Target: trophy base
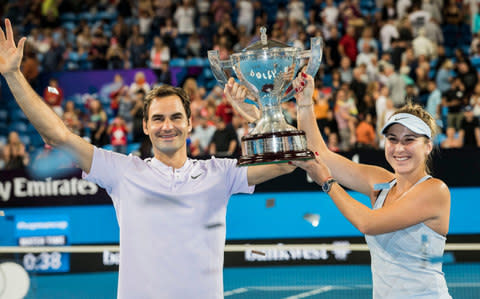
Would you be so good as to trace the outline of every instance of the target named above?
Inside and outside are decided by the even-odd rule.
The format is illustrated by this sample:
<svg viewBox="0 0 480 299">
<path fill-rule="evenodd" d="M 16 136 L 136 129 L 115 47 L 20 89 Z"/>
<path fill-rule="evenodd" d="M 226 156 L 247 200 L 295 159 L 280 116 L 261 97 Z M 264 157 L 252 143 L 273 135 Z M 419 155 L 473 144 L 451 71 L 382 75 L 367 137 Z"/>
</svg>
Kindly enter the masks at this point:
<svg viewBox="0 0 480 299">
<path fill-rule="evenodd" d="M 285 163 L 292 160 L 307 160 L 316 158 L 315 157 L 312 151 L 307 151 L 303 152 L 298 152 L 282 153 L 270 154 L 247 156 L 241 156 L 237 162 L 237 166 L 248 166 L 268 164 Z"/>
<path fill-rule="evenodd" d="M 314 154 L 306 148 L 306 140 L 304 131 L 292 130 L 294 131 L 287 131 L 249 135 L 242 137 L 242 151 L 243 155 L 238 159 L 237 166 L 245 166 L 267 164 L 284 163 L 293 160 L 306 160 L 315 158 Z"/>
</svg>

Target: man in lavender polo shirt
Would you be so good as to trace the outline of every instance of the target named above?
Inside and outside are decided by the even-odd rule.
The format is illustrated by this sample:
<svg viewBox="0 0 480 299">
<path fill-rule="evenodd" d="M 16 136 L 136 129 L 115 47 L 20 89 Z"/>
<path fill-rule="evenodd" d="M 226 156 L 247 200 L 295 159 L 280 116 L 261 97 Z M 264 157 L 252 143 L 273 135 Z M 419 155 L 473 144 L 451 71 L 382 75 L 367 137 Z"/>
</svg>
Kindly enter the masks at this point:
<svg viewBox="0 0 480 299">
<path fill-rule="evenodd" d="M 113 201 L 120 228 L 120 266 L 118 298 L 223 298 L 222 268 L 225 237 L 225 225 L 226 205 L 230 195 L 237 193 L 252 193 L 254 185 L 292 171 L 294 167 L 286 165 L 271 165 L 237 168 L 235 160 L 229 159 L 192 160 L 187 157 L 186 139 L 192 128 L 189 98 L 183 90 L 169 86 L 163 86 L 153 90 L 145 98 L 143 128 L 153 144 L 154 158 L 144 160 L 96 148 L 82 138 L 70 132 L 60 119 L 33 90 L 19 70 L 26 38 L 21 38 L 16 47 L 10 22 L 7 18 L 5 22 L 6 34 L 0 29 L 0 72 L 6 80 L 17 102 L 28 118 L 49 145 L 68 149 L 75 157 L 86 178 L 106 189 Z M 226 88 L 227 96 L 237 99 L 246 93 L 237 86 Z"/>
</svg>

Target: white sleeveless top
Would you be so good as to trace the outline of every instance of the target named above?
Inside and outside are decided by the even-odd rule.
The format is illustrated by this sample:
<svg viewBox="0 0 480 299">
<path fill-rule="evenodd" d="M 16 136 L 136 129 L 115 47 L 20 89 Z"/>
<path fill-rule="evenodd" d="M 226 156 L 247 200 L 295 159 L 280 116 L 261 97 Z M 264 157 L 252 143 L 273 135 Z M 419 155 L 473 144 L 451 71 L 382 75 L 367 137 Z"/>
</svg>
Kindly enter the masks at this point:
<svg viewBox="0 0 480 299">
<path fill-rule="evenodd" d="M 377 235 L 364 235 L 370 250 L 373 285 L 373 299 L 386 298 L 421 298 L 442 299 L 450 297 L 442 269 L 441 257 L 443 257 L 446 239 L 423 223 L 419 223 L 401 230 Z M 396 179 L 389 183 L 387 188 L 382 189 L 374 205 L 374 209 L 381 208 L 389 191 L 396 183 Z M 425 176 L 416 183 L 417 184 L 430 178 L 430 176 Z"/>
</svg>

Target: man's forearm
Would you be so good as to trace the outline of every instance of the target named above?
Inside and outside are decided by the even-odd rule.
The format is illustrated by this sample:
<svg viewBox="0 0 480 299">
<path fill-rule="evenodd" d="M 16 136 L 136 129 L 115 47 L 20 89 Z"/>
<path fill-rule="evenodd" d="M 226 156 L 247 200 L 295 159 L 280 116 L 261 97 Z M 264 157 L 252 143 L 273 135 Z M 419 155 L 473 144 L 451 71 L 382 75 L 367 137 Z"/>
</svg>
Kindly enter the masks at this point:
<svg viewBox="0 0 480 299">
<path fill-rule="evenodd" d="M 46 141 L 52 145 L 59 145 L 68 130 L 61 119 L 56 114 L 37 94 L 31 87 L 21 72 L 19 70 L 14 72 L 5 74 L 4 75 L 8 85 L 18 104 L 29 120 Z"/>
</svg>

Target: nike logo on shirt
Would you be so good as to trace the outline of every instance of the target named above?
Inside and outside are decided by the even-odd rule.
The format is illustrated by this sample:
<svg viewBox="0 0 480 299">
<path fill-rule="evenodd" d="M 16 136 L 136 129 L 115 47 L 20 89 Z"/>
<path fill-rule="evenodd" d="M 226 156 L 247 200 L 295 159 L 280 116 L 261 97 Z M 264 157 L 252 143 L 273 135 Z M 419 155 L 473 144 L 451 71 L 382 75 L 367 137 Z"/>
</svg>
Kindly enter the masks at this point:
<svg viewBox="0 0 480 299">
<path fill-rule="evenodd" d="M 200 176 L 201 176 L 202 173 L 199 174 L 194 176 L 193 174 L 191 177 L 192 179 L 196 179 Z"/>
</svg>

